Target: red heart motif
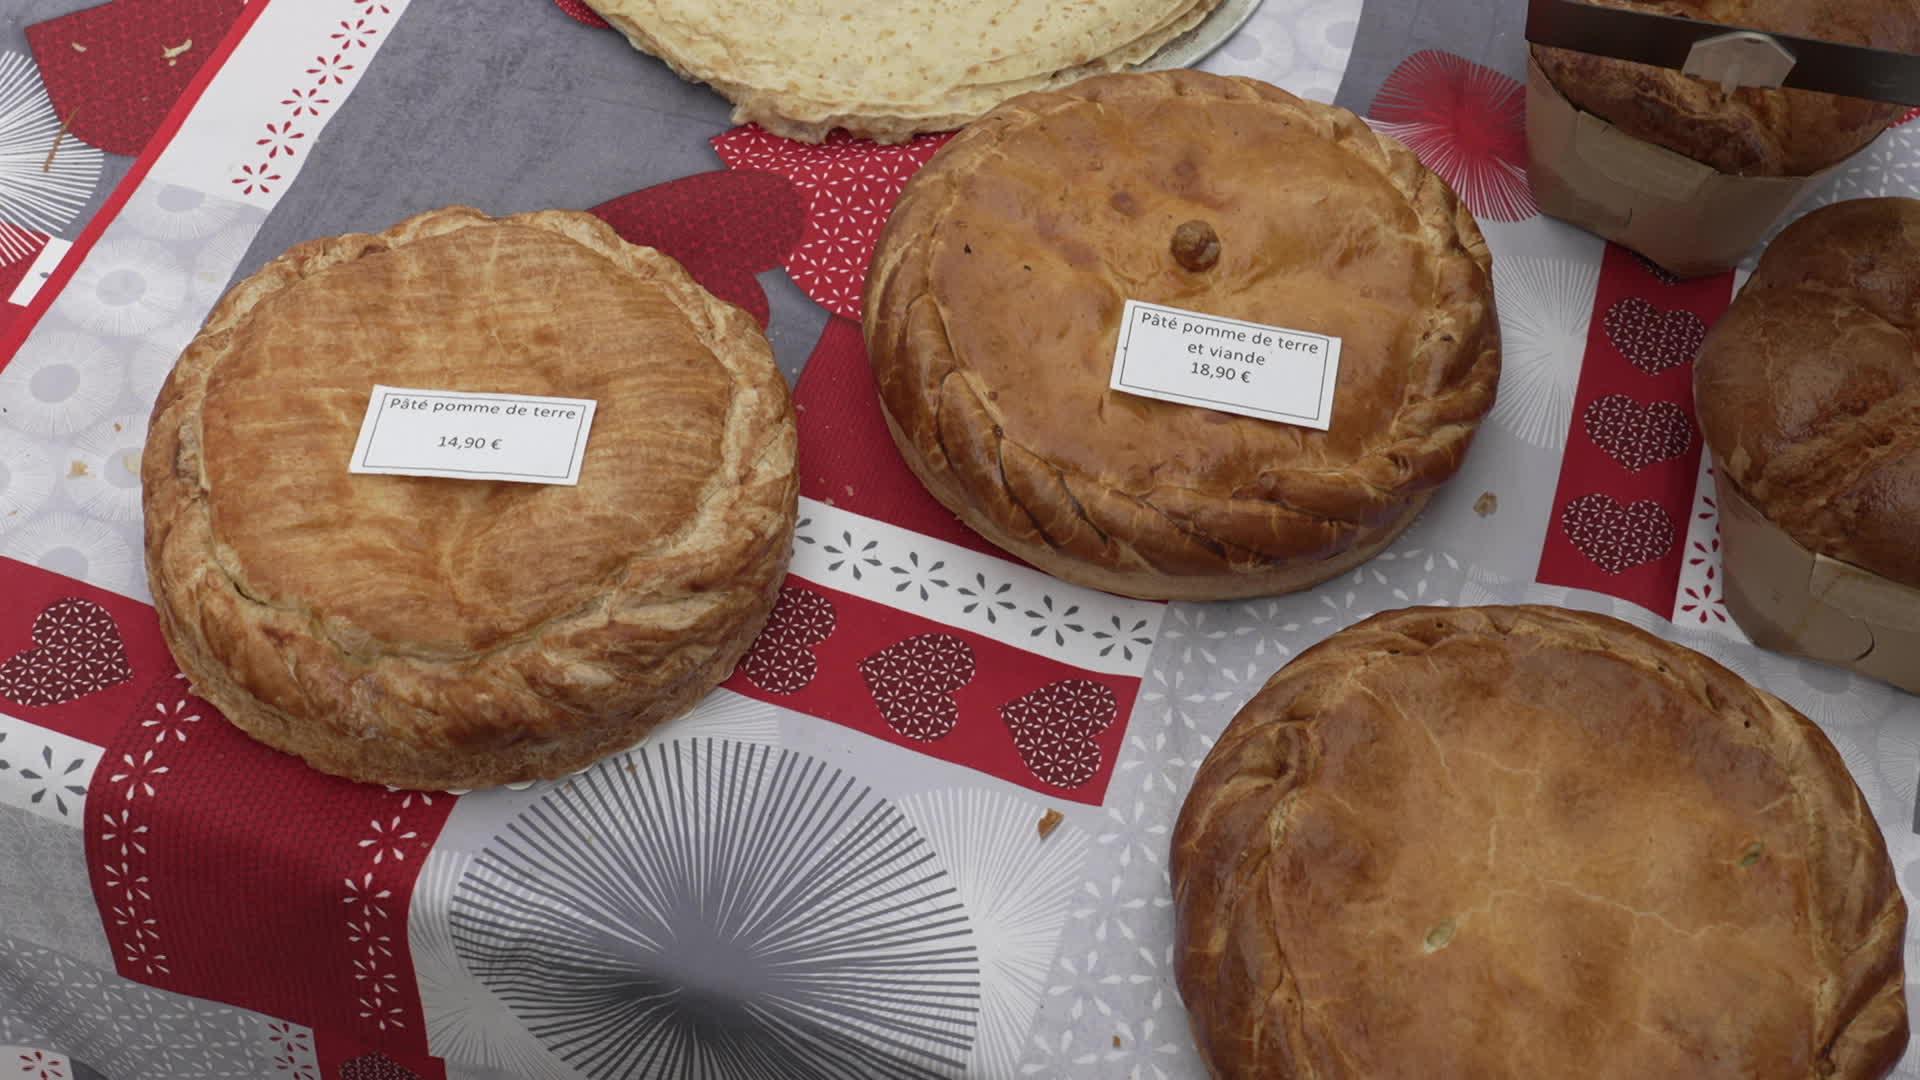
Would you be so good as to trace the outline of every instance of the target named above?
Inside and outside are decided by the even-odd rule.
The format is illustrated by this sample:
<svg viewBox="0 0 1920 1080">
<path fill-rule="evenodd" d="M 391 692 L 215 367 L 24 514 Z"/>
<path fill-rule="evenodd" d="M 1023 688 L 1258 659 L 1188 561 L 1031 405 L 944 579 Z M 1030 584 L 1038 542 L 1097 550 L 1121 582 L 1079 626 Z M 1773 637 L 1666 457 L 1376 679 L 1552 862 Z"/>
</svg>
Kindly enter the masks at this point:
<svg viewBox="0 0 1920 1080">
<path fill-rule="evenodd" d="M 588 26 L 601 29 L 610 28 L 610 24 L 582 0 L 553 0 L 557 7 L 572 18 Z"/>
<path fill-rule="evenodd" d="M 71 136 L 113 154 L 138 156 L 158 129 L 171 108 L 245 8 L 247 0 L 115 0 L 27 27 L 26 37 L 57 115 L 68 124 Z"/>
<path fill-rule="evenodd" d="M 57 706 L 128 681 L 133 675 L 119 630 L 111 615 L 97 603 L 79 598 L 65 598 L 46 607 L 35 620 L 31 632 L 32 646 L 0 663 L 0 697 L 21 705 L 37 707 Z"/>
<path fill-rule="evenodd" d="M 1048 684 L 1001 706 L 1001 717 L 1011 732 L 1020 758 L 1041 781 L 1063 788 L 1075 788 L 1089 781 L 1099 770 L 1101 753 L 1093 739 L 1116 720 L 1118 709 L 1116 696 L 1108 686 L 1084 679 L 1070 679 Z"/>
<path fill-rule="evenodd" d="M 866 658 L 857 666 L 886 723 L 901 736 L 928 743 L 949 733 L 958 721 L 958 706 L 951 695 L 972 681 L 977 667 L 973 651 L 963 640 L 948 634 L 932 633 L 910 637 Z"/>
<path fill-rule="evenodd" d="M 867 269 L 879 234 L 905 184 L 952 135 L 923 135 L 906 144 L 889 146 L 852 138 L 843 131 L 835 131 L 821 144 L 807 144 L 775 136 L 751 124 L 728 131 L 711 142 L 729 169 L 766 171 L 788 178 L 807 197 L 806 218 L 802 239 L 783 260 L 789 276 L 800 289 L 831 312 L 858 322 Z"/>
<path fill-rule="evenodd" d="M 1603 320 L 1608 339 L 1636 367 L 1648 374 L 1656 374 L 1693 360 L 1704 342 L 1706 326 L 1699 316 L 1684 310 L 1662 311 L 1642 298 L 1628 298 L 1613 304 Z"/>
<path fill-rule="evenodd" d="M 783 586 L 767 624 L 741 663 L 741 671 L 750 682 L 768 693 L 795 694 L 812 683 L 818 672 L 818 661 L 810 648 L 829 639 L 836 627 L 836 613 L 831 601 L 822 594 L 793 586 Z"/>
<path fill-rule="evenodd" d="M 769 323 L 769 304 L 754 275 L 778 267 L 799 241 L 805 222 L 804 203 L 789 181 L 771 173 L 715 171 L 675 180 L 608 201 L 590 209 L 629 242 L 655 248 L 679 261 L 705 289 L 751 313 L 763 328 Z"/>
<path fill-rule="evenodd" d="M 1588 405 L 1583 418 L 1585 430 L 1594 443 L 1621 465 L 1634 473 L 1650 465 L 1680 457 L 1693 445 L 1695 431 L 1693 422 L 1679 406 L 1663 401 L 1643 406 L 1629 396 L 1616 394 L 1601 398 Z"/>
<path fill-rule="evenodd" d="M 1663 558 L 1674 546 L 1675 529 L 1665 510 L 1653 501 L 1643 500 L 1624 507 L 1612 497 L 1602 494 L 1590 494 L 1569 502 L 1562 514 L 1562 525 L 1569 539 L 1579 550 L 1609 574 L 1619 574 L 1631 568 Z"/>
</svg>

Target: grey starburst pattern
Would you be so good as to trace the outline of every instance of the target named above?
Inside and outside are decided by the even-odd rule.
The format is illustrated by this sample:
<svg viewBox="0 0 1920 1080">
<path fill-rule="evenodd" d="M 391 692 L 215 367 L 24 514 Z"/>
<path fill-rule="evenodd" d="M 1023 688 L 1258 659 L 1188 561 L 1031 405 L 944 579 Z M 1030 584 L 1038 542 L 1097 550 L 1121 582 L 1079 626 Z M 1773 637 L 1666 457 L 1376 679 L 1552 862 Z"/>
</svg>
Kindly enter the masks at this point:
<svg viewBox="0 0 1920 1080">
<path fill-rule="evenodd" d="M 449 917 L 453 895 L 473 863 L 474 856 L 466 852 L 437 849 L 430 854 L 418 879 L 407 929 L 420 990 L 429 1048 L 435 1056 L 526 1080 L 570 1080 L 578 1075 L 555 1057 L 533 1037 L 488 986 L 473 977 L 460 962 Z"/>
<path fill-rule="evenodd" d="M 1110 628 L 1094 629 L 1093 637 L 1105 643 L 1098 654 L 1104 657 L 1119 649 L 1126 660 L 1133 660 L 1137 648 L 1143 655 L 1150 651 L 1154 640 L 1146 635 L 1147 619 L 1135 619 L 1124 623 L 1117 615 L 1109 618 Z"/>
<path fill-rule="evenodd" d="M 69 224 L 89 198 L 99 178 L 103 154 L 98 150 L 64 134 L 33 62 L 21 53 L 0 52 L 0 265 L 10 264 L 38 248 L 34 233 L 51 234 Z"/>
<path fill-rule="evenodd" d="M 950 584 L 941 574 L 947 564 L 942 560 L 928 560 L 924 565 L 917 552 L 909 552 L 905 565 L 896 565 L 889 568 L 899 579 L 894 588 L 895 593 L 905 593 L 911 588 L 917 589 L 919 599 L 924 602 L 930 598 L 929 587 L 941 590 L 949 588 Z"/>
<path fill-rule="evenodd" d="M 829 571 L 838 572 L 844 569 L 856 581 L 862 579 L 864 573 L 882 567 L 884 563 L 873 553 L 879 545 L 878 540 L 868 540 L 863 544 L 857 542 L 850 532 L 843 531 L 839 542 L 823 544 L 823 550 L 834 560 L 826 567 Z"/>
<path fill-rule="evenodd" d="M 1077 634 L 1084 633 L 1085 628 L 1082 624 L 1072 621 L 1080 612 L 1079 604 L 1069 605 L 1063 603 L 1057 610 L 1051 595 L 1043 595 L 1040 608 L 1027 610 L 1024 615 L 1038 623 L 1028 632 L 1031 637 L 1039 637 L 1050 632 L 1056 646 L 1065 646 L 1064 630 Z"/>
<path fill-rule="evenodd" d="M 975 573 L 973 585 L 962 584 L 957 591 L 971 600 L 962 608 L 964 614 L 973 614 L 978 608 L 989 623 L 997 623 L 1002 614 L 1016 610 L 1016 602 L 1005 598 L 1013 589 L 1010 583 L 1000 583 L 997 588 L 990 586 L 983 574 Z"/>
<path fill-rule="evenodd" d="M 609 760 L 549 792 L 514 818 L 476 858 L 453 895 L 450 923 L 457 956 L 552 1054 L 589 1077 L 683 1077 L 698 1080 L 825 1080 L 853 1076 L 900 1080 L 952 1076 L 965 1066 L 980 1012 L 980 957 L 962 901 L 928 842 L 896 807 L 847 774 L 797 751 L 720 740 L 680 739 Z"/>
<path fill-rule="evenodd" d="M 86 794 L 85 777 L 74 777 L 86 764 L 86 759 L 77 757 L 63 764 L 56 759 L 52 747 L 42 747 L 39 761 L 18 769 L 18 778 L 32 791 L 27 800 L 32 804 L 39 804 L 51 797 L 51 802 L 61 817 L 69 817 L 71 806 L 77 806 Z"/>
</svg>

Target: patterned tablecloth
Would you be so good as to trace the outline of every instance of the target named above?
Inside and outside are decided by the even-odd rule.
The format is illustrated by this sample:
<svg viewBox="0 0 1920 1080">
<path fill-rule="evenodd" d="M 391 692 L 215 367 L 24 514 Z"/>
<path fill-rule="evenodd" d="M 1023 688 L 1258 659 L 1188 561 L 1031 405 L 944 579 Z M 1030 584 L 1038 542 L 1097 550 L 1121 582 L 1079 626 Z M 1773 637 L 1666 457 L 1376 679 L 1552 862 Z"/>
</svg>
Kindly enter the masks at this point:
<svg viewBox="0 0 1920 1080">
<path fill-rule="evenodd" d="M 1205 605 L 1140 603 L 1063 585 L 992 551 L 931 502 L 899 463 L 881 423 L 854 320 L 866 257 L 894 196 L 939 144 L 803 146 L 728 123 L 725 103 L 641 57 L 571 0 L 112 0 L 8 0 L 0 17 L 0 1077 L 1020 1077 L 1200 1077 L 1170 970 L 1169 828 L 1195 768 L 1235 710 L 1276 667 L 1337 628 L 1396 605 L 1538 601 L 1608 612 L 1703 651 L 1789 700 L 1827 730 L 1869 798 L 1909 896 L 1920 886 L 1920 701 L 1858 677 L 1751 649 L 1722 607 L 1714 491 L 1693 416 L 1689 362 L 1741 275 L 1677 283 L 1622 250 L 1536 214 L 1524 176 L 1521 5 L 1503 0 L 1271 0 L 1205 65 L 1349 106 L 1403 139 L 1465 195 L 1490 237 L 1507 350 L 1499 402 L 1461 474 L 1392 550 L 1340 580 L 1289 598 Z M 193 695 L 162 646 L 143 582 L 137 464 L 150 405 L 174 358 L 226 285 L 299 239 L 371 228 L 450 202 L 505 213 L 555 206 L 593 208 L 631 239 L 662 248 L 765 322 L 800 408 L 803 496 L 794 568 L 771 626 L 725 688 L 641 747 L 560 783 L 461 795 L 396 792 L 329 779 L 243 738 Z M 1920 192 L 1920 124 L 1895 130 L 1847 166 L 1819 199 Z M 1035 825 L 1051 809 L 1065 821 L 1043 841 Z"/>
</svg>

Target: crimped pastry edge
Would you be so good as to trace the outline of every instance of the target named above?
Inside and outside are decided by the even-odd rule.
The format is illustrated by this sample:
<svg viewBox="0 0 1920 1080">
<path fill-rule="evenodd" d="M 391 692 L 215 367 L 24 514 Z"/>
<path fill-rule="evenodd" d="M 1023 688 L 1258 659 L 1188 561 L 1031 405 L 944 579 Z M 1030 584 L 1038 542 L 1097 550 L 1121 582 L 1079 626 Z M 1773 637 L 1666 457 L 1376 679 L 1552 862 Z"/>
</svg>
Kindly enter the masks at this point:
<svg viewBox="0 0 1920 1080">
<path fill-rule="evenodd" d="M 1071 583 L 1142 598 L 1210 600 L 1269 595 L 1311 587 L 1365 561 L 1405 530 L 1441 484 L 1455 473 L 1493 400 L 1500 368 L 1500 330 L 1492 286 L 1491 256 L 1470 210 L 1400 142 L 1375 132 L 1347 110 L 1311 103 L 1256 80 L 1179 70 L 1095 77 L 1064 90 L 1033 93 L 1011 100 L 955 137 L 909 182 L 878 241 L 864 294 L 863 330 L 887 425 L 910 468 L 938 501 L 995 544 Z M 1211 536 L 1146 501 L 1157 516 L 1156 535 L 1122 544 L 1118 557 L 1094 561 L 1055 549 L 1029 522 L 1008 521 L 1003 503 L 1020 506 L 1010 490 L 972 491 L 954 462 L 963 456 L 997 458 L 1003 445 L 1034 456 L 1008 438 L 969 429 L 968 437 L 992 448 L 946 446 L 938 402 L 947 378 L 964 370 L 944 332 L 944 315 L 925 317 L 943 328 L 919 331 L 912 309 L 921 302 L 937 308 L 929 286 L 933 236 L 954 197 L 936 188 L 993 158 L 1004 130 L 1034 122 L 1053 109 L 1071 108 L 1097 93 L 1101 104 L 1202 96 L 1263 103 L 1288 110 L 1396 182 L 1411 177 L 1416 188 L 1393 182 L 1411 204 L 1427 193 L 1451 238 L 1484 276 L 1477 356 L 1441 394 L 1411 401 L 1368 455 L 1337 471 L 1352 477 L 1351 489 L 1375 500 L 1366 520 L 1347 520 L 1308 505 L 1286 504 L 1283 508 L 1327 532 L 1329 553 L 1319 558 L 1267 557 Z M 1219 566 L 1202 573 L 1162 571 L 1142 548 L 1170 548 L 1182 542 L 1192 537 L 1219 550 Z M 910 369 L 901 379 L 913 383 L 916 364 L 946 372 L 930 386 L 889 393 L 887 366 Z M 1067 482 L 1130 500 L 1103 483 L 1044 461 Z M 1410 413 L 1438 421 L 1424 431 L 1402 432 Z M 1474 323 L 1468 315 L 1444 310 L 1434 316 L 1439 321 Z M 918 347 L 939 353 L 937 359 L 907 359 Z M 1220 507 L 1255 502 L 1204 496 Z M 1428 356 L 1431 366 L 1447 367 L 1444 357 Z M 1082 520 L 1101 533 L 1075 500 Z M 1475 347 L 1462 339 L 1453 355 Z"/>
<path fill-rule="evenodd" d="M 300 243 L 230 290 L 186 349 L 155 403 L 142 472 L 149 581 L 165 639 L 196 691 L 252 736 L 334 775 L 412 789 L 474 788 L 565 775 L 641 739 L 653 728 L 687 710 L 729 674 L 770 614 L 790 556 L 797 497 L 794 418 L 785 382 L 772 362 L 771 349 L 750 316 L 704 291 L 671 257 L 624 241 L 604 222 L 580 212 L 544 211 L 496 219 L 468 206 L 421 213 L 377 234 L 350 234 Z M 253 614 L 222 626 L 236 637 L 223 648 L 256 656 L 285 646 L 263 630 L 267 622 L 289 620 L 233 581 L 217 547 L 200 458 L 200 413 L 207 381 L 237 329 L 262 300 L 303 279 L 370 254 L 474 226 L 527 226 L 564 236 L 661 289 L 698 329 L 724 364 L 731 357 L 736 390 L 725 441 L 738 444 L 737 462 L 721 462 L 696 521 L 747 533 L 739 548 L 744 564 L 732 587 L 693 597 L 623 597 L 619 585 L 586 608 L 547 621 L 520 639 L 474 657 L 477 668 L 447 680 L 437 668 L 461 666 L 384 653 L 370 668 L 389 663 L 385 678 L 429 678 L 439 690 L 451 685 L 449 707 L 427 711 L 350 707 L 317 715 L 284 702 L 266 702 L 240 683 L 206 635 L 207 603 Z M 619 630 L 594 631 L 631 614 L 622 598 L 674 612 L 688 632 L 656 661 L 689 649 L 692 661 L 677 679 L 633 709 L 588 719 L 534 693 L 525 683 L 544 643 L 563 639 L 581 655 L 595 656 L 621 637 Z M 437 729 L 439 719 L 456 714 L 468 722 L 501 695 L 526 707 L 521 723 L 455 737 Z M 346 678 L 351 665 L 306 612 L 301 663 L 330 663 Z M 720 481 L 730 467 L 745 470 L 745 480 L 730 486 Z M 762 429 L 750 447 L 743 427 Z M 655 565 L 675 552 L 649 553 Z"/>
</svg>

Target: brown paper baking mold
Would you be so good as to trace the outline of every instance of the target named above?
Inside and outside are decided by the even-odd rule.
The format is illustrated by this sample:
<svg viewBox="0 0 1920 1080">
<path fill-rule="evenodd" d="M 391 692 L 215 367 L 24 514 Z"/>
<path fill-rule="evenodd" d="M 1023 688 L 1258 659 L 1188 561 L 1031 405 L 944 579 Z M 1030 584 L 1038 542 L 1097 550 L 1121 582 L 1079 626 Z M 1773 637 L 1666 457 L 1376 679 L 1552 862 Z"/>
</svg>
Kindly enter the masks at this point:
<svg viewBox="0 0 1920 1080">
<path fill-rule="evenodd" d="M 1536 61 L 1529 60 L 1526 120 L 1530 185 L 1542 211 L 1634 250 L 1673 273 L 1687 278 L 1725 271 L 1737 265 L 1814 190 L 1833 176 L 1840 164 L 1806 177 L 1743 177 L 1723 173 L 1683 155 L 1629 135 L 1596 116 L 1580 111 L 1555 87 Z"/>
<path fill-rule="evenodd" d="M 1717 482 L 1727 607 L 1737 623 L 1760 647 L 1821 660 L 1878 678 L 1909 692 L 1920 693 L 1920 590 L 1806 549 L 1762 514 L 1732 484 Z"/>
</svg>

